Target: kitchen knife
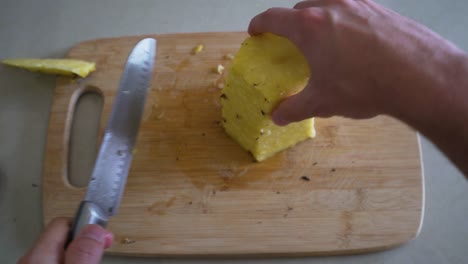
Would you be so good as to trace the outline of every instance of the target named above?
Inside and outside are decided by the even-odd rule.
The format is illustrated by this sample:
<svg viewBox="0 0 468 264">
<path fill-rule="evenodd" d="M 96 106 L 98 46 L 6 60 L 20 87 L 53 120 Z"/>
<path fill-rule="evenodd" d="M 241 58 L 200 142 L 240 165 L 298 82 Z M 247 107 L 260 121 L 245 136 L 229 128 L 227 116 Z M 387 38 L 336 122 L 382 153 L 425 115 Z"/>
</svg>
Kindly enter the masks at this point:
<svg viewBox="0 0 468 264">
<path fill-rule="evenodd" d="M 72 226 L 69 242 L 75 237 L 86 224 L 97 224 L 105 228 L 110 216 L 116 215 L 128 174 L 132 158 L 132 152 L 143 113 L 145 101 L 151 78 L 156 50 L 156 39 L 147 38 L 140 41 L 134 48 L 128 58 L 115 99 L 110 117 L 106 127 L 103 139 L 88 186 L 87 192 L 76 213 Z"/>
</svg>

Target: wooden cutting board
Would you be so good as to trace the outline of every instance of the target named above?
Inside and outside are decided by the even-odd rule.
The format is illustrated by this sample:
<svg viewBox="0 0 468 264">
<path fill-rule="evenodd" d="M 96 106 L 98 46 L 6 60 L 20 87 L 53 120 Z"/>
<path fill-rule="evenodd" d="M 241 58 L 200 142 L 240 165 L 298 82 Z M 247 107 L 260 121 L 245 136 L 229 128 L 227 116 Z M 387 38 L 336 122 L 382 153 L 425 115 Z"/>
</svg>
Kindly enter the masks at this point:
<svg viewBox="0 0 468 264">
<path fill-rule="evenodd" d="M 219 85 L 225 78 L 212 70 L 219 64 L 227 66 L 230 61 L 222 58 L 227 54 L 236 52 L 247 35 L 243 33 L 196 33 L 185 34 L 153 35 L 158 41 L 156 64 L 132 165 L 119 213 L 111 219 L 108 227 L 115 235 L 115 243 L 107 252 L 136 255 L 286 255 L 341 254 L 374 251 L 398 245 L 416 237 L 421 226 L 424 192 L 418 139 L 416 133 L 403 124 L 389 117 L 380 117 L 363 121 L 335 118 L 316 120 L 317 138 L 302 143 L 261 163 L 254 162 L 251 156 L 225 134 L 219 124 L 220 118 Z M 43 194 L 44 221 L 48 222 L 56 216 L 73 216 L 86 188 L 72 188 L 67 179 L 70 126 L 77 99 L 87 90 L 97 91 L 103 95 L 104 103 L 100 126 L 101 136 L 110 113 L 124 64 L 131 49 L 143 37 L 139 36 L 89 41 L 74 46 L 67 56 L 97 62 L 97 71 L 86 78 L 78 81 L 59 79 L 55 92 L 50 116 L 46 149 Z M 204 44 L 204 50 L 195 56 L 190 51 L 198 44 Z"/>
</svg>

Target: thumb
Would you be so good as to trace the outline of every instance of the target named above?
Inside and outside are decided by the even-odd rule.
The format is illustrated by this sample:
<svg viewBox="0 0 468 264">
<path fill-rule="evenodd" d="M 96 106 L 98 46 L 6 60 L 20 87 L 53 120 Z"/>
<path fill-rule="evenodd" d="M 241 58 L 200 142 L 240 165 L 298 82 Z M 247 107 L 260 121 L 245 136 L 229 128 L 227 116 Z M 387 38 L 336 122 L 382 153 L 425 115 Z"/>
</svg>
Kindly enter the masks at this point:
<svg viewBox="0 0 468 264">
<path fill-rule="evenodd" d="M 100 261 L 104 252 L 104 249 L 110 246 L 112 242 L 112 234 L 108 231 L 101 227 L 97 225 L 89 225 L 84 228 L 71 243 L 67 249 L 65 255 L 65 263 L 68 264 L 98 264 Z"/>
<path fill-rule="evenodd" d="M 313 117 L 313 113 L 314 111 L 312 102 L 314 100 L 312 83 L 308 82 L 310 83 L 300 92 L 287 98 L 279 104 L 276 108 L 272 113 L 272 118 L 275 124 L 281 126 L 285 126 L 293 122 L 297 122 L 305 119 Z"/>
</svg>

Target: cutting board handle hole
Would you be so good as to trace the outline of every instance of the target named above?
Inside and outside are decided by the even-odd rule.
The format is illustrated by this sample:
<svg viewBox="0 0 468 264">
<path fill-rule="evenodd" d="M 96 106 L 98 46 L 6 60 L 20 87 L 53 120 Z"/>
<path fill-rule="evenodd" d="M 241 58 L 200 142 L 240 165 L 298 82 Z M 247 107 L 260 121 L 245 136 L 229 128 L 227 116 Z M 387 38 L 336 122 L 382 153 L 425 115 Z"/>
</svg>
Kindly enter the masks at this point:
<svg viewBox="0 0 468 264">
<path fill-rule="evenodd" d="M 104 100 L 101 92 L 98 88 L 91 86 L 86 87 L 86 88 L 79 90 L 75 96 L 75 100 L 73 100 L 70 109 L 71 116 L 69 117 L 70 123 L 69 127 L 68 148 L 68 157 L 67 176 L 68 183 L 74 187 L 83 187 L 87 186 L 94 164 L 97 155 L 99 136 L 101 113 L 102 113 Z"/>
</svg>

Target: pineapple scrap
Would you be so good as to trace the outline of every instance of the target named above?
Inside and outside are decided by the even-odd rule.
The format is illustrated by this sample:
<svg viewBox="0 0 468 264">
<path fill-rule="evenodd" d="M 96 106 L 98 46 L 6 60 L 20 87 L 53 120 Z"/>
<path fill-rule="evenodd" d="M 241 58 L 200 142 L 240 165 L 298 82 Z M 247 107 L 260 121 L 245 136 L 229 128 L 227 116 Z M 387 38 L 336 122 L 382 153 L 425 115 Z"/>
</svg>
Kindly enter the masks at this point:
<svg viewBox="0 0 468 264">
<path fill-rule="evenodd" d="M 216 68 L 215 67 L 214 72 L 219 73 L 217 74 L 222 74 L 224 71 L 225 67 L 223 65 L 219 64 L 218 64 Z"/>
<path fill-rule="evenodd" d="M 234 59 L 234 55 L 230 53 L 227 54 L 222 57 L 226 60 L 233 60 Z"/>
<path fill-rule="evenodd" d="M 22 68 L 30 71 L 51 74 L 55 74 L 67 76 L 75 76 L 85 77 L 96 69 L 95 63 L 72 59 L 7 59 L 2 61 L 2 63 L 11 66 Z"/>
<path fill-rule="evenodd" d="M 198 45 L 192 49 L 192 54 L 195 55 L 199 53 L 203 50 L 204 46 L 205 45 L 200 44 Z"/>
<path fill-rule="evenodd" d="M 131 244 L 136 242 L 136 240 L 129 238 L 123 238 L 121 241 L 122 244 Z"/>
<path fill-rule="evenodd" d="M 290 124 L 282 127 L 275 125 L 271 119 L 270 113 L 279 102 L 291 95 L 300 92 L 306 84 L 310 75 L 310 70 L 307 62 L 303 55 L 292 42 L 282 37 L 268 33 L 251 37 L 245 40 L 232 62 L 229 72 L 222 91 L 221 97 L 223 124 L 225 131 L 245 149 L 251 153 L 257 161 L 262 161 L 306 139 L 315 137 L 314 122 L 313 118 Z"/>
</svg>

